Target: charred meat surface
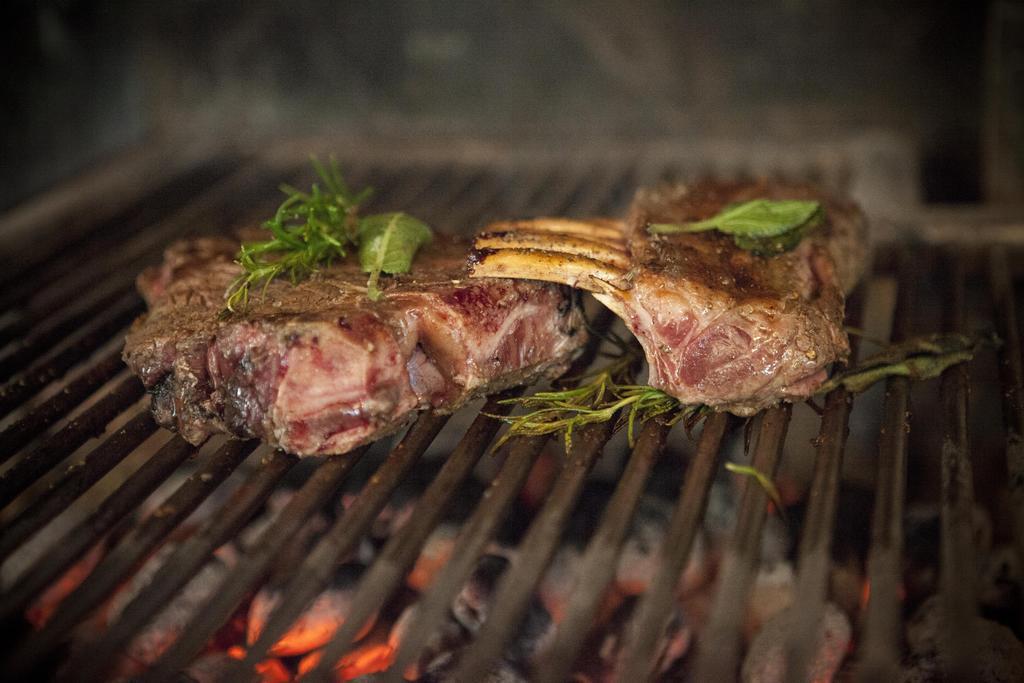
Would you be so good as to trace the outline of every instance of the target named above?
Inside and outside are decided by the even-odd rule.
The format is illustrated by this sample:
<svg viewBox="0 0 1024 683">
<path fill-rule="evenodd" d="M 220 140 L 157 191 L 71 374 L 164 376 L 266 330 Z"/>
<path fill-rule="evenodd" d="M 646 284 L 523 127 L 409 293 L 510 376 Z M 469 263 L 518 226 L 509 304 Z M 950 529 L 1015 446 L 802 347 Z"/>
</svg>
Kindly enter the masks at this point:
<svg viewBox="0 0 1024 683">
<path fill-rule="evenodd" d="M 339 454 L 400 428 L 419 409 L 450 411 L 477 396 L 559 374 L 585 339 L 582 315 L 573 293 L 566 287 L 536 282 L 468 279 L 464 262 L 468 245 L 443 237 L 417 254 L 411 273 L 390 278 L 379 302 L 366 298 L 365 276 L 354 263 L 337 264 L 298 284 L 279 279 L 270 283 L 263 297 L 256 292 L 244 314 L 224 315 L 224 291 L 240 272 L 233 260 L 239 244 L 223 238 L 202 238 L 176 244 L 167 250 L 163 264 L 141 273 L 137 284 L 150 308 L 128 334 L 123 358 L 153 394 L 153 409 L 159 424 L 176 429 L 189 441 L 198 443 L 215 431 L 260 438 L 294 454 Z"/>
<path fill-rule="evenodd" d="M 829 364 L 846 359 L 850 347 L 843 327 L 844 293 L 853 287 L 867 263 L 866 221 L 854 205 L 825 195 L 809 186 L 762 182 L 729 184 L 706 182 L 639 191 L 625 223 L 547 219 L 497 224 L 478 237 L 471 259 L 473 277 L 518 277 L 566 284 L 588 290 L 623 319 L 644 349 L 650 367 L 648 383 L 687 404 L 702 404 L 741 415 L 750 415 L 781 400 L 797 400 L 811 395 L 825 379 Z M 665 235 L 650 235 L 648 225 L 697 221 L 713 216 L 728 205 L 759 198 L 819 200 L 826 219 L 792 250 L 775 256 L 760 256 L 736 246 L 730 236 L 714 231 Z"/>
</svg>

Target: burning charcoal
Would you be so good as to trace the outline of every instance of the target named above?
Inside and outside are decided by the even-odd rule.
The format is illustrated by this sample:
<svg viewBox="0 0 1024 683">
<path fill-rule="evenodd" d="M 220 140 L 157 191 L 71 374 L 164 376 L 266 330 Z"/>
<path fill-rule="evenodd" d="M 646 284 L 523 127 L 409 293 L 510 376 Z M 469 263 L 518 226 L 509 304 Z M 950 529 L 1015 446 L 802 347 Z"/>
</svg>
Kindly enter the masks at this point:
<svg viewBox="0 0 1024 683">
<path fill-rule="evenodd" d="M 1024 582 L 1019 560 L 1015 549 L 1010 545 L 996 547 L 990 552 L 983 555 L 978 568 L 978 598 L 981 611 L 983 616 L 1005 624 L 1017 624 L 1020 617 L 1024 595 Z"/>
<path fill-rule="evenodd" d="M 573 680 L 591 683 L 614 683 L 617 679 L 616 667 L 622 664 L 623 648 L 626 633 L 639 600 L 631 595 L 615 610 L 610 619 L 592 634 L 583 650 L 592 654 L 584 658 L 580 668 L 574 675 Z M 659 676 L 674 670 L 689 650 L 692 639 L 692 632 L 682 611 L 678 606 L 674 606 L 672 613 L 655 651 L 656 665 L 654 669 Z"/>
<path fill-rule="evenodd" d="M 624 544 L 616 569 L 616 584 L 619 590 L 628 595 L 636 595 L 644 593 L 660 567 L 662 545 L 672 511 L 669 503 L 646 495 L 639 503 Z M 685 570 L 680 578 L 678 589 L 680 593 L 687 593 L 707 581 L 707 567 L 705 561 L 703 536 L 697 535 Z"/>
<path fill-rule="evenodd" d="M 106 549 L 106 539 L 103 538 L 92 546 L 85 554 L 50 585 L 29 607 L 26 611 L 26 619 L 37 629 L 41 629 L 49 620 L 64 599 L 78 588 L 102 559 Z"/>
<path fill-rule="evenodd" d="M 795 620 L 793 611 L 787 608 L 772 619 L 758 632 L 749 649 L 742 666 L 742 680 L 746 683 L 780 683 L 786 679 L 785 671 L 786 665 L 785 650 L 786 640 Z M 811 664 L 807 680 L 824 683 L 833 680 L 847 652 L 852 633 L 849 619 L 837 606 L 830 602 L 826 606 L 819 627 L 820 641 Z"/>
<path fill-rule="evenodd" d="M 259 683 L 287 683 L 293 679 L 292 674 L 282 661 L 276 658 L 268 658 L 256 664 L 253 670 L 257 673 Z M 241 661 L 245 659 L 246 651 L 241 647 L 235 646 L 230 648 L 225 652 L 230 658 Z M 216 680 L 224 680 L 223 677 Z"/>
<path fill-rule="evenodd" d="M 906 635 L 910 656 L 905 664 L 903 679 L 904 683 L 919 683 L 942 680 L 949 649 L 943 645 L 949 626 L 946 620 L 939 596 L 932 596 L 921 605 L 906 626 Z M 1013 681 L 1024 681 L 1024 646 L 1008 628 L 989 620 L 978 617 L 970 630 L 975 639 L 974 645 L 976 649 L 971 660 L 975 667 L 976 675 L 973 680 L 983 683 L 999 683 Z"/>
<path fill-rule="evenodd" d="M 214 683 L 224 679 L 234 659 L 224 651 L 206 654 L 197 659 L 186 669 L 185 674 L 188 678 L 196 683 Z"/>
<path fill-rule="evenodd" d="M 493 555 L 485 555 L 480 558 L 475 569 L 461 591 L 456 597 L 452 606 L 452 612 L 456 620 L 472 634 L 476 634 L 487 618 L 489 608 L 500 578 L 510 564 L 506 558 Z"/>
<path fill-rule="evenodd" d="M 218 550 L 215 554 L 141 633 L 135 637 L 126 650 L 126 659 L 119 664 L 119 671 L 129 676 L 138 667 L 145 667 L 154 663 L 179 636 L 184 628 L 202 605 L 206 603 L 237 561 L 237 554 L 227 546 Z M 150 582 L 157 571 L 175 548 L 175 544 L 167 543 L 147 561 L 125 589 L 115 596 L 111 603 L 110 620 L 115 621 L 124 609 Z"/>
<path fill-rule="evenodd" d="M 395 650 L 389 642 L 386 635 L 378 630 L 365 642 L 361 643 L 340 658 L 334 669 L 334 680 L 340 682 L 363 680 L 371 680 L 370 675 L 386 670 L 394 660 Z M 298 680 L 318 667 L 322 658 L 322 650 L 318 650 L 303 657 L 298 666 Z"/>
<path fill-rule="evenodd" d="M 197 683 L 215 683 L 226 680 L 226 676 L 230 672 L 233 661 L 244 658 L 244 651 L 240 648 L 233 648 L 229 651 L 213 652 L 205 655 L 196 660 L 185 672 L 186 676 Z M 282 662 L 277 659 L 268 659 L 256 665 L 255 670 L 259 677 L 259 683 L 287 683 L 292 680 L 292 675 Z"/>
<path fill-rule="evenodd" d="M 469 642 L 469 636 L 459 623 L 449 613 L 441 625 L 430 635 L 418 657 L 403 673 L 407 680 L 417 680 L 429 670 L 439 670 L 451 664 L 457 651 Z M 388 641 L 392 648 L 397 651 L 408 629 L 418 613 L 418 604 L 413 604 L 406 608 L 396 621 L 389 634 Z"/>
<path fill-rule="evenodd" d="M 496 666 L 492 668 L 480 683 L 525 683 L 529 680 L 525 672 L 519 667 L 502 658 Z M 433 666 L 421 676 L 416 679 L 416 683 L 447 683 L 452 680 L 452 671 L 457 660 L 453 659 L 441 665 Z"/>
<path fill-rule="evenodd" d="M 475 634 L 485 622 L 500 578 L 510 564 L 506 558 L 493 555 L 484 555 L 462 590 L 453 602 L 452 613 L 456 620 L 471 633 Z M 512 641 L 508 644 L 504 657 L 512 663 L 528 663 L 547 645 L 554 632 L 554 623 L 548 611 L 537 597 L 533 597 Z"/>
<path fill-rule="evenodd" d="M 790 555 L 793 544 L 792 536 L 784 520 L 777 514 L 771 514 L 766 518 L 761 540 L 760 557 L 761 564 L 772 564 L 785 562 Z"/>
<path fill-rule="evenodd" d="M 749 598 L 745 631 L 748 640 L 773 618 L 792 604 L 794 598 L 795 576 L 792 565 L 788 562 L 779 562 L 773 565 L 762 564 L 759 568 L 753 583 Z"/>
<path fill-rule="evenodd" d="M 268 652 L 275 656 L 287 656 L 302 655 L 325 645 L 333 636 L 345 619 L 353 597 L 355 587 L 364 570 L 362 565 L 345 564 L 338 568 L 329 587 L 317 597 L 313 603 Z M 247 641 L 250 645 L 256 641 L 272 611 L 276 608 L 281 596 L 278 587 L 265 586 L 255 596 L 250 607 L 247 634 Z M 371 628 L 376 619 L 375 613 L 363 628 L 360 637 Z"/>
<path fill-rule="evenodd" d="M 410 587 L 422 592 L 432 581 L 435 575 L 447 562 L 451 555 L 459 529 L 458 525 L 442 523 L 428 537 L 414 566 L 406 578 L 406 582 Z"/>
<path fill-rule="evenodd" d="M 575 585 L 580 566 L 582 555 L 581 549 L 574 545 L 568 544 L 559 548 L 545 572 L 538 587 L 538 594 L 545 607 L 557 623 L 561 621 L 564 611 Z"/>
</svg>

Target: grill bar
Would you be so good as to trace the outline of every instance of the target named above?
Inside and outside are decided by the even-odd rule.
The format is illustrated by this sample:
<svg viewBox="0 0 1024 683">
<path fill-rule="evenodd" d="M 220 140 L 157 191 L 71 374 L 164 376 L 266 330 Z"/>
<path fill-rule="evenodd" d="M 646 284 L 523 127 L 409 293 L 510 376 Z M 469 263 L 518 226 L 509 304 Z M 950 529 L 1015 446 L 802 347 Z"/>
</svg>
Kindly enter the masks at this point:
<svg viewBox="0 0 1024 683">
<path fill-rule="evenodd" d="M 867 575 L 870 594 L 864 617 L 860 665 L 856 673 L 859 681 L 893 680 L 898 676 L 899 646 L 901 635 L 899 586 L 901 578 L 903 539 L 903 512 L 906 489 L 907 437 L 909 429 L 909 402 L 910 380 L 904 377 L 896 377 L 886 380 L 882 427 L 879 440 L 878 465 Z M 913 309 L 913 276 L 908 254 L 903 251 L 898 264 L 898 288 L 893 320 L 892 340 L 898 342 L 908 337 Z"/>
<path fill-rule="evenodd" d="M 237 226 L 238 216 L 243 216 L 242 224 L 253 222 L 273 211 L 269 200 L 281 176 L 280 171 L 274 176 L 266 168 L 247 166 L 214 184 L 187 204 L 159 221 L 128 235 L 114 247 L 94 259 L 76 263 L 76 267 L 60 277 L 35 281 L 28 295 L 29 305 L 26 314 L 36 324 L 58 314 L 79 300 L 80 293 L 92 289 L 97 281 L 104 281 L 126 293 L 131 292 L 135 275 L 145 266 L 153 262 L 170 241 L 211 229 L 209 225 Z"/>
<path fill-rule="evenodd" d="M 22 575 L 21 579 L 0 597 L 0 623 L 10 623 L 30 604 L 33 598 L 44 590 L 63 572 L 90 549 L 98 539 L 122 522 L 130 521 L 126 516 L 131 512 L 187 459 L 197 450 L 178 436 L 174 436 L 111 495 L 85 520 L 62 536 L 43 559 Z"/>
<path fill-rule="evenodd" d="M 766 492 L 754 482 L 747 479 L 741 498 L 735 533 L 724 553 L 718 587 L 710 618 L 698 647 L 695 668 L 697 681 L 733 680 L 737 675 L 742 621 L 745 612 L 747 596 L 758 560 L 762 532 L 767 513 L 768 499 Z M 756 418 L 756 442 L 753 449 L 752 467 L 773 479 L 780 461 L 792 408 L 791 404 L 784 404 L 761 413 Z"/>
<path fill-rule="evenodd" d="M 525 482 L 532 467 L 547 441 L 544 437 L 519 438 L 513 441 L 501 469 L 492 481 L 481 502 L 463 528 L 451 553 L 451 558 L 431 584 L 430 589 L 417 605 L 417 612 L 389 670 L 383 674 L 384 681 L 395 683 L 403 680 L 402 673 L 421 652 L 431 634 L 441 623 L 454 598 L 472 572 L 478 560 Z"/>
<path fill-rule="evenodd" d="M 944 371 L 941 381 L 941 397 L 945 430 L 941 451 L 941 523 L 942 527 L 941 568 L 941 592 L 948 630 L 949 668 L 946 673 L 946 680 L 970 680 L 975 674 L 971 659 L 975 649 L 974 627 L 977 613 L 975 555 L 973 538 L 974 486 L 968 428 L 969 371 L 967 365 L 962 364 Z M 945 326 L 951 332 L 964 332 L 966 313 L 966 268 L 963 259 L 948 253 L 945 259 L 950 267 L 945 269 L 950 275 L 950 293 Z"/>
<path fill-rule="evenodd" d="M 322 666 L 328 670 L 340 659 L 357 636 L 358 632 L 384 600 L 398 587 L 417 558 L 426 540 L 457 492 L 493 439 L 501 423 L 488 415 L 507 415 L 512 407 L 500 404 L 500 400 L 522 392 L 512 391 L 489 400 L 415 506 L 408 523 L 396 534 L 392 536 L 361 581 L 346 615 L 346 620 L 328 646 L 323 649 Z"/>
<path fill-rule="evenodd" d="M 596 616 L 607 587 L 615 574 L 616 562 L 629 527 L 630 520 L 639 501 L 646 481 L 665 444 L 669 428 L 653 420 L 644 426 L 618 486 L 609 501 L 600 523 L 581 560 L 580 567 L 571 597 L 555 637 L 542 664 L 537 667 L 536 676 L 539 683 L 560 683 L 568 678 L 571 667 L 584 643 Z"/>
<path fill-rule="evenodd" d="M 1003 344 L 999 350 L 999 363 L 1003 394 L 1004 425 L 1006 432 L 1006 459 L 1010 502 L 1008 506 L 1009 513 L 1012 517 L 1015 548 L 1020 561 L 1024 566 L 1024 372 L 1019 324 L 1011 274 L 1006 249 L 997 247 L 992 249 L 989 255 L 989 279 L 995 309 L 997 329 Z"/>
<path fill-rule="evenodd" d="M 502 577 L 496 591 L 493 606 L 475 641 L 459 664 L 453 676 L 455 681 L 473 681 L 484 680 L 489 670 L 499 658 L 512 632 L 519 624 L 532 597 L 534 589 L 555 552 L 559 539 L 589 471 L 600 455 L 611 433 L 610 424 L 586 425 L 574 436 L 570 452 L 544 506 L 533 521 L 519 546 L 519 551 Z"/>
<path fill-rule="evenodd" d="M 5 462 L 15 455 L 18 451 L 46 429 L 71 412 L 90 395 L 124 369 L 119 349 L 102 357 L 95 365 L 72 380 L 58 393 L 32 409 L 29 413 L 0 432 L 0 463 Z M 116 411 L 119 412 L 142 396 L 142 385 L 137 381 L 125 382 L 111 393 L 118 394 L 135 393 L 134 398 L 125 398 L 125 403 Z M 4 505 L 0 495 L 0 508 Z M 4 475 L 0 475 L 1 483 Z M 103 424 L 109 422 L 108 418 Z"/>
<path fill-rule="evenodd" d="M 156 431 L 157 427 L 149 411 L 145 409 L 87 454 L 81 463 L 70 466 L 58 482 L 54 483 L 50 489 L 3 528 L 0 538 L 0 562 L 4 560 L 30 536 L 56 517 L 71 503 L 126 457 L 140 444 Z"/>
<path fill-rule="evenodd" d="M 88 262 L 99 252 L 144 227 L 150 222 L 167 213 L 169 208 L 191 201 L 197 189 L 214 182 L 225 175 L 237 161 L 221 157 L 185 170 L 137 199 L 134 203 L 106 219 L 100 218 L 93 212 L 73 213 L 71 220 L 62 220 L 59 228 L 48 226 L 52 239 L 36 241 L 6 268 L 0 288 L 5 293 L 0 300 L 0 311 L 15 308 L 27 301 L 35 291 L 35 283 L 54 280 Z M 41 232 L 48 232 L 44 225 Z"/>
<path fill-rule="evenodd" d="M 6 380 L 54 347 L 82 326 L 103 313 L 113 305 L 117 304 L 123 293 L 119 291 L 100 295 L 94 302 L 81 307 L 28 335 L 9 352 L 0 359 L 0 380 Z"/>
<path fill-rule="evenodd" d="M 255 543 L 252 551 L 245 553 L 243 560 L 225 579 L 215 592 L 211 600 L 201 609 L 184 629 L 182 635 L 147 675 L 145 680 L 158 681 L 170 680 L 196 656 L 217 630 L 227 622 L 246 596 L 269 572 L 281 548 L 298 533 L 305 522 L 333 496 L 368 449 L 364 447 L 339 458 L 328 458 L 293 497 Z"/>
<path fill-rule="evenodd" d="M 0 388 L 0 417 L 5 416 L 26 400 L 36 394 L 52 381 L 61 377 L 70 369 L 112 338 L 123 334 L 123 330 L 142 310 L 142 304 L 136 294 L 130 294 L 123 298 L 105 314 L 84 327 L 82 333 L 68 346 L 45 361 L 41 361 Z"/>
<path fill-rule="evenodd" d="M 720 448 L 730 418 L 725 413 L 715 413 L 705 421 L 693 460 L 687 472 L 663 543 L 664 555 L 661 565 L 636 608 L 636 613 L 628 628 L 623 663 L 616 675 L 620 680 L 633 681 L 647 680 L 652 674 L 655 656 L 654 649 L 669 619 L 676 586 L 689 558 L 707 503 L 712 481 L 717 467 Z"/>
<path fill-rule="evenodd" d="M 229 441 L 219 449 L 148 517 L 130 532 L 96 567 L 82 586 L 61 604 L 52 618 L 40 632 L 20 643 L 3 669 L 13 677 L 29 672 L 45 657 L 53 652 L 69 632 L 115 591 L 118 587 L 178 524 L 188 517 L 235 469 L 256 447 L 256 441 Z"/>
<path fill-rule="evenodd" d="M 262 460 L 259 467 L 249 479 L 211 519 L 205 527 L 183 541 L 165 562 L 147 585 L 124 609 L 119 618 L 89 652 L 72 661 L 67 670 L 67 678 L 80 682 L 98 680 L 113 665 L 117 654 L 169 601 L 199 570 L 217 548 L 231 540 L 264 503 L 276 486 L 298 460 L 296 456 L 274 451 Z"/>
<path fill-rule="evenodd" d="M 5 507 L 32 484 L 34 480 L 57 465 L 89 439 L 100 435 L 110 421 L 139 400 L 143 393 L 141 384 L 133 377 L 128 377 L 95 404 L 73 420 L 42 445 L 18 461 L 0 476 L 0 508 Z"/>
<path fill-rule="evenodd" d="M 470 474 L 501 425 L 487 415 L 504 415 L 511 411 L 511 406 L 502 405 L 499 400 L 489 400 L 427 490 L 412 513 L 410 522 L 390 540 L 360 585 L 345 623 L 325 650 L 319 668 L 319 675 L 325 675 L 351 644 L 362 625 L 385 596 L 390 595 L 412 566 L 420 551 L 454 493 Z M 583 352 L 566 373 L 569 377 L 576 376 L 591 364 L 600 344 L 600 335 L 591 336 Z M 596 330 L 605 330 L 611 324 L 611 316 L 603 311 L 592 324 Z M 505 397 L 520 394 L 520 389 L 513 392 L 506 392 Z"/>
<path fill-rule="evenodd" d="M 827 394 L 816 447 L 814 471 L 799 549 L 798 571 L 794 602 L 791 612 L 796 618 L 787 638 L 786 653 L 786 679 L 791 683 L 801 683 L 809 678 L 812 656 L 820 641 L 820 621 L 823 616 L 827 595 L 832 543 L 838 506 L 843 457 L 849 429 L 849 420 L 854 398 L 842 386 Z M 858 325 L 862 315 L 864 288 L 859 288 L 848 302 L 848 319 L 853 326 Z M 851 337 L 850 359 L 855 362 L 859 345 L 857 337 Z"/>
<path fill-rule="evenodd" d="M 447 421 L 449 417 L 432 413 L 422 413 L 385 461 L 363 488 L 353 506 L 339 517 L 310 553 L 283 590 L 280 602 L 270 615 L 258 639 L 249 649 L 233 680 L 245 680 L 252 668 L 265 657 L 267 652 L 288 629 L 328 583 L 339 560 L 352 550 L 381 510 L 396 487 L 409 469 L 420 457 Z"/>
<path fill-rule="evenodd" d="M 143 388 L 130 377 L 28 453 L 20 452 L 124 369 L 116 351 L 93 360 L 64 388 L 33 406 L 31 399 L 93 354 L 124 322 L 84 345 L 89 329 L 64 343 L 80 326 L 99 325 L 92 312 L 111 317 L 110 304 L 138 305 L 130 280 L 173 237 L 194 234 L 244 215 L 267 216 L 281 171 L 256 162 L 242 168 L 225 166 L 202 192 L 184 188 L 172 214 L 160 207 L 107 235 L 96 229 L 74 247 L 94 256 L 84 265 L 73 263 L 71 250 L 48 261 L 23 280 L 11 280 L 24 295 L 13 299 L 0 338 L 15 342 L 0 359 L 0 377 L 34 361 L 31 371 L 0 388 L 0 412 L 25 411 L 0 434 L 0 461 L 21 457 L 0 478 L 0 502 L 9 503 L 138 400 Z M 269 579 L 295 570 L 261 639 L 232 673 L 246 677 L 272 644 L 328 582 L 338 559 L 353 549 L 444 424 L 444 418 L 424 415 L 378 468 L 357 500 L 303 558 L 294 537 L 338 492 L 364 451 L 315 463 L 315 470 L 147 677 L 167 681 L 187 666 L 252 592 Z M 38 560 L 4 596 L 0 615 L 13 622 L 40 591 L 104 537 L 122 538 L 42 630 L 21 641 L 4 670 L 22 677 L 53 656 L 69 631 L 93 612 L 256 446 L 227 444 L 191 478 L 155 514 L 128 528 L 130 513 L 194 450 L 175 436 L 90 515 L 56 542 L 57 551 Z M 441 226 L 464 227 L 500 204 L 502 215 L 614 213 L 636 177 L 650 178 L 665 167 L 653 161 L 646 165 L 607 164 L 501 168 L 467 164 L 356 168 L 348 178 L 366 177 L 386 197 L 405 197 L 394 204 Z M 491 667 L 511 637 L 557 547 L 590 470 L 608 439 L 585 429 L 574 450 L 575 464 L 565 465 L 498 588 L 497 602 L 477 639 L 464 650 L 458 676 L 469 680 Z M 668 430 L 646 424 L 583 555 L 577 581 L 551 647 L 533 675 L 545 681 L 564 680 L 585 645 L 633 515 Z M 953 590 L 970 582 L 971 479 L 967 416 L 968 371 L 960 366 L 945 373 L 941 386 L 945 435 L 942 452 L 942 600 L 951 628 L 949 677 L 964 677 L 968 670 L 973 597 Z M 826 398 L 800 554 L 795 623 L 786 647 L 788 680 L 803 680 L 825 600 L 850 398 L 839 391 Z M 649 680 L 674 598 L 673 591 L 686 564 L 704 512 L 728 418 L 714 415 L 705 425 L 665 537 L 662 562 L 647 593 L 636 604 L 617 676 L 621 680 Z M 476 422 L 424 492 L 407 525 L 390 539 L 357 586 L 349 617 L 321 658 L 320 676 L 347 650 L 365 618 L 398 589 L 455 491 L 466 481 L 498 425 L 479 415 Z M 547 439 L 518 439 L 455 541 L 454 555 L 423 592 L 385 680 L 397 682 L 441 622 L 518 494 Z M 232 500 L 213 515 L 236 515 L 230 522 L 210 520 L 180 546 L 94 650 L 71 664 L 76 676 L 101 677 L 126 645 L 202 567 L 220 542 L 230 541 L 286 475 L 295 459 L 279 454 L 279 475 L 252 474 Z M 747 481 L 711 619 L 696 654 L 697 673 L 737 672 L 739 620 L 756 564 L 766 509 L 764 493 Z M 872 558 L 872 610 L 887 586 L 898 587 L 898 572 L 878 557 L 901 558 L 901 543 L 890 543 L 903 511 L 907 388 L 893 381 L 886 404 Z M 1008 254 L 997 249 L 990 255 L 989 276 L 1004 344 L 1001 353 L 1012 489 L 1018 510 L 1024 507 L 1024 461 L 1020 347 Z M 12 522 L 15 531 L 35 514 L 41 527 L 56 514 L 54 499 L 72 501 L 117 460 L 107 449 L 90 471 L 65 474 L 57 492 L 41 497 L 42 512 L 24 513 Z M 758 418 L 753 457 L 755 467 L 771 476 L 779 462 L 789 417 L 772 412 Z M 895 649 L 873 659 L 869 643 L 888 636 L 869 616 L 858 658 L 867 672 L 894 671 Z M 956 255 L 946 329 L 963 328 L 967 254 Z M 900 264 L 896 327 L 907 322 L 907 261 Z M 8 553 L 36 531 L 32 529 L 0 538 L 0 554 Z M 898 600 L 888 606 L 899 625 Z M 100 453 L 113 434 L 89 454 Z M 236 512 L 239 495 L 247 504 Z"/>
</svg>

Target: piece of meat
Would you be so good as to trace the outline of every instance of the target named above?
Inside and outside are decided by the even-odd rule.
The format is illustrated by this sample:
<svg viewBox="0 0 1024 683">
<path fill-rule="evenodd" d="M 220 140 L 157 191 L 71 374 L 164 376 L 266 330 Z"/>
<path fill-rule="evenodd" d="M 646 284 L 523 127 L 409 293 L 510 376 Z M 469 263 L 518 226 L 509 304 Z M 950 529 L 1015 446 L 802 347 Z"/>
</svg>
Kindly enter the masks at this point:
<svg viewBox="0 0 1024 683">
<path fill-rule="evenodd" d="M 239 243 L 223 238 L 203 238 L 172 245 L 161 265 L 142 272 L 137 285 L 150 307 L 128 333 L 123 358 L 153 394 L 153 412 L 161 425 L 177 429 L 188 441 L 198 444 L 214 431 L 259 438 L 294 454 L 339 454 L 399 429 L 420 409 L 451 411 L 474 397 L 561 373 L 586 338 L 577 295 L 565 286 L 508 280 L 469 280 L 464 265 L 468 245 L 443 237 L 419 251 L 409 274 L 385 278 L 383 299 L 375 302 L 366 298 L 366 277 L 352 259 L 294 285 L 286 280 L 271 281 L 264 297 L 254 290 L 246 313 L 224 315 L 224 291 L 241 270 L 232 262 Z"/>
<path fill-rule="evenodd" d="M 710 182 L 640 190 L 624 223 L 546 219 L 495 224 L 478 237 L 471 259 L 473 277 L 516 277 L 558 282 L 588 290 L 623 319 L 644 349 L 649 365 L 649 384 L 672 395 L 685 404 L 701 404 L 745 416 L 780 401 L 810 396 L 826 377 L 827 366 L 848 356 L 848 338 L 843 328 L 844 293 L 853 287 L 865 266 L 868 250 L 865 219 L 853 204 L 830 197 L 811 187 L 762 181 L 730 184 Z M 736 247 L 731 237 L 717 231 L 668 235 L 649 235 L 649 224 L 687 222 L 709 218 L 729 204 L 757 198 L 821 200 L 826 218 L 794 250 L 769 258 Z"/>
</svg>

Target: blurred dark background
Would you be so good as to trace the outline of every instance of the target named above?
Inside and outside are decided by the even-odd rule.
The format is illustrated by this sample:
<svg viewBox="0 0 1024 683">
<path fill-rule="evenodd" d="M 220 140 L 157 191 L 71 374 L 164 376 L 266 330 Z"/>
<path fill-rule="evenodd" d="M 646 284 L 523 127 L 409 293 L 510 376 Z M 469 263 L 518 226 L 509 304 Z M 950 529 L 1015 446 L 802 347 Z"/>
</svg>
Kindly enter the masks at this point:
<svg viewBox="0 0 1024 683">
<path fill-rule="evenodd" d="M 782 146 L 879 130 L 907 143 L 919 172 L 920 198 L 930 202 L 1020 201 L 1024 160 L 1024 5 L 1020 2 L 891 2 L 884 0 L 641 1 L 513 2 L 506 0 L 376 0 L 372 2 L 184 0 L 134 3 L 126 0 L 9 0 L 3 4 L 4 47 L 1 206 L 11 206 L 45 186 L 141 142 L 156 139 L 258 140 L 330 130 L 373 139 L 457 138 L 544 141 L 569 147 L 635 140 L 770 140 Z"/>
</svg>

